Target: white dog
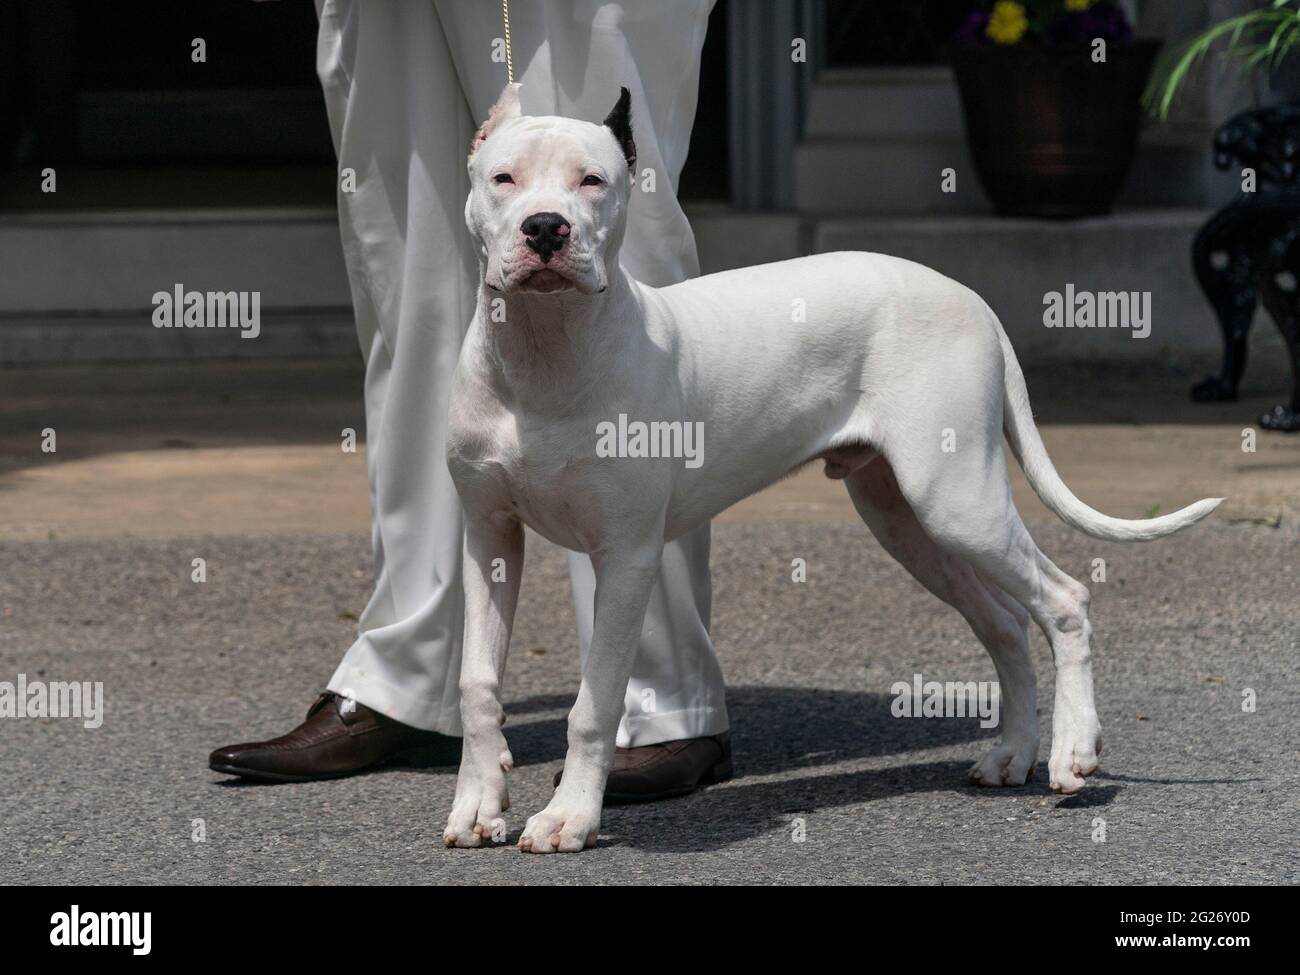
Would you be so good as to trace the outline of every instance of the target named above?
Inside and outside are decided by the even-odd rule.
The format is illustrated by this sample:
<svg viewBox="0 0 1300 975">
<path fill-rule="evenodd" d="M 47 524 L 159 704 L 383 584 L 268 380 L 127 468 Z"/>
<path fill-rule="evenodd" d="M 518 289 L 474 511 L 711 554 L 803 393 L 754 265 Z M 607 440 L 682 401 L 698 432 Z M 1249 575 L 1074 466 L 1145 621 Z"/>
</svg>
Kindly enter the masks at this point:
<svg viewBox="0 0 1300 975">
<path fill-rule="evenodd" d="M 525 524 L 561 546 L 591 554 L 597 579 L 593 644 L 570 720 L 564 775 L 549 805 L 527 821 L 518 846 L 531 852 L 577 851 L 595 843 L 624 695 L 663 545 L 810 461 L 822 459 L 829 477 L 843 479 L 857 511 L 884 547 L 926 587 L 960 611 L 991 655 L 1001 684 L 1004 721 L 1000 742 L 970 770 L 971 780 L 984 785 L 1023 785 L 1037 761 L 1036 690 L 1026 632 L 1032 618 L 1051 643 L 1057 674 L 1049 772 L 1053 790 L 1074 793 L 1097 767 L 1100 742 L 1089 660 L 1088 590 L 1041 554 L 1014 507 L 1000 442 L 1004 432 L 1039 498 L 1065 522 L 1099 539 L 1144 540 L 1165 536 L 1206 516 L 1221 499 L 1207 499 L 1161 518 L 1133 521 L 1105 516 L 1076 499 L 1054 470 L 1032 419 L 1022 372 L 997 318 L 977 294 L 923 266 L 874 253 L 834 253 L 714 274 L 657 290 L 634 281 L 618 265 L 635 159 L 626 88 L 604 124 L 520 114 L 517 88 L 508 86 L 471 146 L 467 223 L 480 254 L 482 285 L 451 393 L 447 460 L 466 513 L 464 576 L 466 612 L 461 679 L 464 748 L 445 844 L 469 848 L 503 832 L 511 756 L 503 736 L 500 694 L 523 563 Z M 704 432 L 703 464 L 661 456 L 673 450 L 633 449 L 613 458 L 598 447 L 622 416 L 669 439 L 688 427 Z"/>
</svg>

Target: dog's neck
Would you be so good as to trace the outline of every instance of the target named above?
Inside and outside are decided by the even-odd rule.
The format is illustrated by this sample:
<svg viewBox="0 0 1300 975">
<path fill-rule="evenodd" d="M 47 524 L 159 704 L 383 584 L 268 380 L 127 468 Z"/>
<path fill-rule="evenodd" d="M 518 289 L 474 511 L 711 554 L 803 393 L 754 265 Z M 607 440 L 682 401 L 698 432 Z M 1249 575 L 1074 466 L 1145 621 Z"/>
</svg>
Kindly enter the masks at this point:
<svg viewBox="0 0 1300 975">
<path fill-rule="evenodd" d="M 609 272 L 607 289 L 595 294 L 584 294 L 575 290 L 547 293 L 519 291 L 504 293 L 489 288 L 480 280 L 477 314 L 489 362 L 506 387 L 519 394 L 529 387 L 572 397 L 588 389 L 603 376 L 609 357 L 603 353 L 623 340 L 623 329 L 635 327 L 640 317 L 634 313 L 635 296 L 632 281 L 616 263 Z"/>
</svg>

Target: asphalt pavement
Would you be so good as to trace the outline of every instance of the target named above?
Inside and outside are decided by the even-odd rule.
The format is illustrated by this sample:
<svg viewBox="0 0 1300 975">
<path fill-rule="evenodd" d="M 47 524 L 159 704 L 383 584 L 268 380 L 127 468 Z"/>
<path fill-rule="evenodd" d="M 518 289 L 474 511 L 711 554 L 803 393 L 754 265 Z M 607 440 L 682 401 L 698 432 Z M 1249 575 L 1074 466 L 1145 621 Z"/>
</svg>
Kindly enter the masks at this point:
<svg viewBox="0 0 1300 975">
<path fill-rule="evenodd" d="M 1107 560 L 1107 581 L 1092 584 L 1097 696 L 1105 741 L 1102 769 L 1079 796 L 1062 799 L 1046 789 L 1052 674 L 1046 643 L 1034 633 L 1043 745 L 1036 777 L 1026 787 L 991 790 L 968 786 L 965 773 L 995 735 L 970 718 L 893 717 L 890 688 L 898 680 L 993 680 L 992 664 L 958 616 L 928 595 L 883 553 L 860 524 L 774 522 L 716 526 L 714 637 L 730 689 L 736 778 L 680 800 L 607 809 L 597 848 L 574 856 L 530 857 L 509 847 L 446 851 L 439 837 L 455 786 L 452 768 L 392 769 L 346 780 L 278 786 L 247 786 L 206 769 L 206 755 L 215 746 L 284 732 L 300 719 L 351 638 L 370 583 L 369 545 L 364 533 L 0 541 L 0 679 L 103 681 L 106 706 L 102 727 L 88 729 L 75 719 L 0 718 L 0 881 L 7 883 L 223 884 L 242 883 L 808 883 L 1298 883 L 1300 695 L 1298 691 L 1300 536 L 1294 524 L 1208 522 L 1174 538 L 1143 546 L 1096 543 L 1058 524 L 1030 525 L 1043 548 L 1066 570 L 1086 578 L 1096 557 Z M 576 689 L 577 657 L 563 558 L 556 549 L 532 537 L 507 689 L 508 737 L 518 766 L 511 779 L 511 840 L 528 814 L 545 804 L 564 749 L 564 716 Z M 793 558 L 807 560 L 807 582 L 791 581 Z M 190 581 L 195 557 L 207 562 L 207 582 Z"/>
</svg>

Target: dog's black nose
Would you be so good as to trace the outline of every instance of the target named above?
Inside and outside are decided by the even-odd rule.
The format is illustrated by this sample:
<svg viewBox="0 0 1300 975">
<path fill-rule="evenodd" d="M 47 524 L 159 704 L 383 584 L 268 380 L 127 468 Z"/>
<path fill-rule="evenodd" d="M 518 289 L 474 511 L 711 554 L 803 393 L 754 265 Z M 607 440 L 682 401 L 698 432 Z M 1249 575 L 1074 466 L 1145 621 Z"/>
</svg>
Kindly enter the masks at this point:
<svg viewBox="0 0 1300 975">
<path fill-rule="evenodd" d="M 567 220 L 557 213 L 551 212 L 541 212 L 529 216 L 521 223 L 521 230 L 527 238 L 526 244 L 542 258 L 543 263 L 547 263 L 552 255 L 562 247 L 570 235 L 571 227 Z"/>
</svg>

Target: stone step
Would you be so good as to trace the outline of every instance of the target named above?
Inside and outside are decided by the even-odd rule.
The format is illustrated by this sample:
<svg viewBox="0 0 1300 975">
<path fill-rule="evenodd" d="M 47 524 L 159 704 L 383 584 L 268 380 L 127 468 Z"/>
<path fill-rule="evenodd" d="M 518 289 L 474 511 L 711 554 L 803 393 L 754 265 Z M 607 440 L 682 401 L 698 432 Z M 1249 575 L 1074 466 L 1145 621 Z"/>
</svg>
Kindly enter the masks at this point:
<svg viewBox="0 0 1300 975">
<path fill-rule="evenodd" d="M 342 259 L 337 219 L 332 208 L 258 209 L 242 210 L 220 209 L 84 211 L 0 215 L 0 314 L 121 314 L 150 309 L 152 294 L 183 284 L 187 289 L 261 291 L 263 309 L 350 307 L 350 293 Z"/>
<path fill-rule="evenodd" d="M 56 214 L 6 214 L 0 221 L 0 337 L 0 363 L 208 357 L 345 354 L 355 350 L 350 291 L 342 258 L 336 214 L 330 208 L 295 209 L 67 212 Z M 808 239 L 796 214 L 740 212 L 720 204 L 692 207 L 690 213 L 704 272 L 784 259 L 808 252 Z M 255 339 L 242 339 L 235 329 L 160 329 L 152 326 L 152 296 L 159 291 L 172 292 L 178 283 L 188 291 L 258 291 L 263 319 L 262 333 Z"/>
<path fill-rule="evenodd" d="M 911 136 L 960 136 L 962 129 L 960 98 L 950 69 L 943 67 L 877 69 L 861 68 L 829 69 L 821 72 L 810 94 L 805 123 L 805 137 L 813 140 L 853 138 Z"/>
<path fill-rule="evenodd" d="M 0 217 L 0 362 L 193 358 L 197 357 L 344 354 L 355 351 L 349 294 L 333 212 L 293 211 L 176 212 Z M 1218 329 L 1190 271 L 1191 239 L 1209 214 L 1202 210 L 1134 210 L 1095 220 L 1061 223 L 960 215 L 934 216 L 740 212 L 721 205 L 688 206 L 705 273 L 832 250 L 871 250 L 912 259 L 935 268 L 977 290 L 998 313 L 1022 358 L 1150 358 L 1212 353 L 1219 347 Z M 151 296 L 178 283 L 195 290 L 261 290 L 263 330 L 258 340 L 243 340 L 235 329 L 159 329 L 151 325 Z M 1046 329 L 1042 323 L 1044 296 L 1071 284 L 1083 291 L 1152 291 L 1153 333 L 1141 341 L 1122 329 Z M 1262 324 L 1251 340 L 1261 349 L 1277 344 L 1271 327 Z"/>
<path fill-rule="evenodd" d="M 797 209 L 818 212 L 866 211 L 876 213 L 914 212 L 932 214 L 980 212 L 989 208 L 975 180 L 964 139 L 959 95 L 950 69 L 941 66 L 912 68 L 847 68 L 822 70 L 810 94 L 803 139 L 795 151 L 795 197 Z M 957 170 L 957 193 L 946 194 L 941 191 L 941 172 L 950 167 Z"/>
<path fill-rule="evenodd" d="M 14 364 L 131 361 L 334 356 L 359 354 L 351 309 L 318 308 L 293 311 L 271 310 L 260 315 L 260 332 L 254 339 L 244 339 L 237 328 L 155 328 L 149 311 L 121 312 L 96 315 L 0 315 L 0 364 Z"/>
<path fill-rule="evenodd" d="M 853 217 L 818 221 L 812 243 L 816 252 L 854 250 L 886 253 L 923 263 L 977 291 L 999 317 L 1020 358 L 1038 361 L 1057 359 L 1187 359 L 1192 356 L 1215 353 L 1220 347 L 1220 332 L 1192 273 L 1190 255 L 1192 240 L 1209 215 L 1205 210 L 1128 210 L 1103 218 L 1065 222 L 980 217 L 882 218 Z M 1073 285 L 1077 291 L 1151 292 L 1151 329 L 1149 337 L 1137 338 L 1125 328 L 1049 328 L 1044 325 L 1045 296 Z M 1251 340 L 1261 349 L 1280 345 L 1272 328 L 1262 323 Z"/>
<path fill-rule="evenodd" d="M 854 139 L 808 139 L 795 148 L 795 198 L 797 209 L 816 213 L 843 212 L 946 214 L 986 212 L 991 208 L 979 184 L 964 138 L 957 136 L 936 138 L 891 136 L 859 141 Z M 956 173 L 956 192 L 943 193 L 943 172 L 951 167 Z"/>
<path fill-rule="evenodd" d="M 823 70 L 810 94 L 802 144 L 796 150 L 796 205 L 802 209 L 822 211 L 908 212 L 940 217 L 955 212 L 987 212 L 990 208 L 974 173 L 965 141 L 960 95 L 949 67 L 853 68 Z M 1119 206 L 1160 208 L 1201 207 L 1208 201 L 1226 201 L 1237 189 L 1241 173 L 1223 175 L 1213 169 L 1208 135 L 1197 127 L 1145 124 L 1133 168 L 1119 199 Z M 959 171 L 958 193 L 948 198 L 937 192 L 935 174 L 950 165 Z"/>
</svg>

